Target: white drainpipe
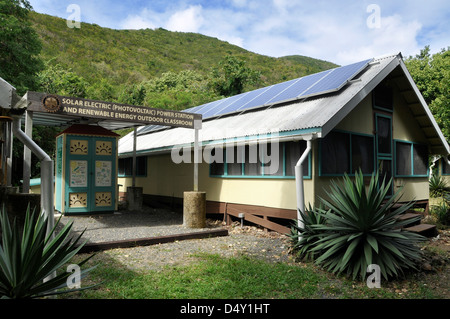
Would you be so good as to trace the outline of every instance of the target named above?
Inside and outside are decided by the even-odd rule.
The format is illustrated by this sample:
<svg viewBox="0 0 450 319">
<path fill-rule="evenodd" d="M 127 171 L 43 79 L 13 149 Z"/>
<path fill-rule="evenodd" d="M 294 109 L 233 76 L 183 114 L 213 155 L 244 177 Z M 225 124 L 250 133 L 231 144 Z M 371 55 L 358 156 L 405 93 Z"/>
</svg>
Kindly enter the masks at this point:
<svg viewBox="0 0 450 319">
<path fill-rule="evenodd" d="M 47 234 L 54 228 L 54 192 L 53 175 L 54 171 L 53 160 L 30 138 L 21 130 L 21 118 L 13 115 L 13 134 L 38 157 L 41 162 L 41 207 L 42 213 L 46 214 L 48 218 L 48 223 Z"/>
<path fill-rule="evenodd" d="M 305 150 L 298 161 L 295 167 L 295 178 L 296 186 L 297 208 L 297 218 L 299 227 L 303 227 L 303 221 L 299 211 L 300 209 L 303 214 L 305 211 L 304 194 L 303 171 L 303 163 L 307 158 L 311 150 L 311 141 L 310 139 L 305 142 L 307 142 L 307 146 Z M 300 241 L 300 236 L 299 239 Z"/>
</svg>

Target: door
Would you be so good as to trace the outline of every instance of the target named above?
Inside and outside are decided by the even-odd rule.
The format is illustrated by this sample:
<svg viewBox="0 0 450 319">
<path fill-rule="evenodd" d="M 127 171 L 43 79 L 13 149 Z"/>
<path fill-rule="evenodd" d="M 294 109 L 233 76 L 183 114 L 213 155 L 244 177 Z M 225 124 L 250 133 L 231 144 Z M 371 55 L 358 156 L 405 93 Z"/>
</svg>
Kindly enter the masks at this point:
<svg viewBox="0 0 450 319">
<path fill-rule="evenodd" d="M 116 179 L 116 145 L 115 138 L 68 135 L 66 142 L 66 152 L 67 156 L 66 160 L 65 193 L 65 212 L 70 213 L 86 213 L 108 211 L 112 211 L 115 209 Z"/>
<path fill-rule="evenodd" d="M 380 183 L 382 183 L 384 177 L 387 183 L 392 177 L 393 154 L 392 137 L 392 116 L 376 113 L 375 114 L 376 138 L 376 152 L 378 168 L 380 179 Z M 393 186 L 392 183 L 389 189 L 388 195 L 393 195 Z"/>
</svg>

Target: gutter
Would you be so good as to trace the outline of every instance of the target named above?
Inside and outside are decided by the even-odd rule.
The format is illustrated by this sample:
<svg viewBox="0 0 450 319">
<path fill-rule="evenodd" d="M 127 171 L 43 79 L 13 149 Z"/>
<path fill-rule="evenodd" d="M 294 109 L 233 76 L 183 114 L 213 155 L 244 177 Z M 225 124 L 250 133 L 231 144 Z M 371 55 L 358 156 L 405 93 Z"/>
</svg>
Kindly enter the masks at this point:
<svg viewBox="0 0 450 319">
<path fill-rule="evenodd" d="M 297 209 L 297 224 L 299 228 L 304 228 L 303 220 L 301 216 L 300 212 L 305 213 L 304 193 L 303 170 L 303 163 L 307 158 L 311 150 L 311 143 L 312 138 L 306 139 L 307 147 L 303 153 L 295 166 L 295 179 L 296 187 Z M 300 241 L 300 234 L 299 239 Z"/>
</svg>

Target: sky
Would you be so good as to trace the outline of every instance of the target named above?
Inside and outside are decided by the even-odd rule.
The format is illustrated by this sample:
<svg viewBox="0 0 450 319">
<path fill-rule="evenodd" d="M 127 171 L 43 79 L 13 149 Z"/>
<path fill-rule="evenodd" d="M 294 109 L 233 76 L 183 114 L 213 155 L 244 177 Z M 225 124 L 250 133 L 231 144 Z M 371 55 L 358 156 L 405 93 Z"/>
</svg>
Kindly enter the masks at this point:
<svg viewBox="0 0 450 319">
<path fill-rule="evenodd" d="M 392 0 L 351 0 L 329 1 L 315 0 L 209 0 L 173 0 L 169 1 L 157 0 L 28 0 L 35 11 L 71 20 L 97 24 L 103 27 L 118 29 L 164 28 L 173 31 L 198 33 L 217 38 L 256 53 L 274 57 L 293 55 L 303 55 L 344 65 L 379 56 L 401 52 L 404 57 L 419 54 L 421 49 L 429 44 L 432 54 L 450 46 L 450 0 L 410 0 L 406 1 Z"/>
</svg>

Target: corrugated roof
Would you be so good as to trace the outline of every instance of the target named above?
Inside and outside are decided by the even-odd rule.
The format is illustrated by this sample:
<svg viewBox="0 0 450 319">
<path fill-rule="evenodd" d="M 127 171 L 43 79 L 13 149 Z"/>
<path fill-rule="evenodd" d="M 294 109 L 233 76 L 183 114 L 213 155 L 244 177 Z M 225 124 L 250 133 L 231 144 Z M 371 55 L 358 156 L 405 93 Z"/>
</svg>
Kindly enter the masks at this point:
<svg viewBox="0 0 450 319">
<path fill-rule="evenodd" d="M 291 102 L 286 104 L 269 106 L 255 110 L 244 111 L 239 113 L 203 121 L 200 138 L 204 145 L 213 141 L 238 138 L 257 139 L 259 136 L 277 132 L 282 136 L 295 136 L 299 138 L 313 134 L 318 138 L 323 137 L 330 131 L 389 74 L 403 62 L 400 54 L 375 58 L 365 70 L 357 76 L 338 92 Z M 137 135 L 137 152 L 145 154 L 169 149 L 175 146 L 191 145 L 194 140 L 194 130 L 182 128 L 169 128 L 163 130 L 155 131 L 145 135 Z M 119 155 L 128 156 L 133 152 L 133 132 L 119 140 Z M 442 141 L 443 137 L 432 116 L 428 121 L 434 129 L 431 137 L 437 137 L 441 142 L 434 151 L 449 151 L 448 144 L 443 145 Z M 429 111 L 426 104 L 421 106 Z"/>
<path fill-rule="evenodd" d="M 58 136 L 62 134 L 86 135 L 103 136 L 109 136 L 116 137 L 121 136 L 100 126 L 96 125 L 74 124 L 58 134 Z"/>
</svg>

